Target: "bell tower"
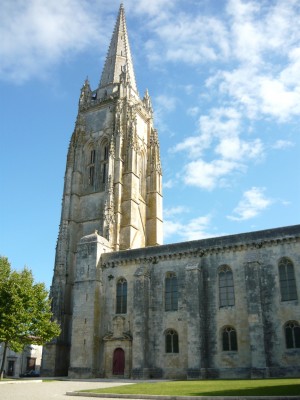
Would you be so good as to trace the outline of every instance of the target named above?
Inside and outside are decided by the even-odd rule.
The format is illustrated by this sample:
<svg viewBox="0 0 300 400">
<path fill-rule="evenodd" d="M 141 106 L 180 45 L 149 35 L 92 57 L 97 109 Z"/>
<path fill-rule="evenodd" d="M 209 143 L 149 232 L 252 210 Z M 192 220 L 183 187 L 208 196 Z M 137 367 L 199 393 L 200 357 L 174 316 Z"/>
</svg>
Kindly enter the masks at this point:
<svg viewBox="0 0 300 400">
<path fill-rule="evenodd" d="M 84 82 L 80 94 L 77 118 L 68 151 L 62 203 L 62 209 L 51 294 L 55 318 L 60 322 L 62 331 L 59 339 L 45 347 L 43 359 L 43 375 L 66 375 L 69 365 L 73 308 L 76 258 L 78 244 L 81 238 L 96 233 L 103 238 L 105 251 L 116 251 L 162 244 L 162 176 L 158 136 L 157 132 L 153 125 L 153 111 L 148 90 L 141 99 L 137 89 L 126 24 L 124 8 L 121 4 L 98 88 L 93 91 L 87 78 Z"/>
</svg>

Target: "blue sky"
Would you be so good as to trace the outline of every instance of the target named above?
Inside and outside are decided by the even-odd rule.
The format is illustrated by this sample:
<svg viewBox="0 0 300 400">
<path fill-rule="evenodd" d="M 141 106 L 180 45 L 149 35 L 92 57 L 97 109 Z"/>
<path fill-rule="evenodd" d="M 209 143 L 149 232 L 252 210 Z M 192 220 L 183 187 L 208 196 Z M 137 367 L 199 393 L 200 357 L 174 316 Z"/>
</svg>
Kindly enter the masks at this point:
<svg viewBox="0 0 300 400">
<path fill-rule="evenodd" d="M 159 132 L 163 168 L 164 220 L 164 242 L 168 243 L 299 224 L 300 206 L 299 118 L 300 114 L 300 3 L 296 0 L 275 1 L 209 0 L 124 0 L 124 5 L 136 77 L 140 95 L 148 88 L 153 103 L 156 126 Z M 15 269 L 21 269 L 25 265 L 32 269 L 36 281 L 43 281 L 50 287 L 52 277 L 59 222 L 67 149 L 76 118 L 80 90 L 87 75 L 94 90 L 98 85 L 120 3 L 116 1 L 58 0 L 2 0 L 0 19 L 0 71 L 1 131 L 0 164 L 1 199 L 0 212 L 0 254 L 7 256 Z"/>
</svg>

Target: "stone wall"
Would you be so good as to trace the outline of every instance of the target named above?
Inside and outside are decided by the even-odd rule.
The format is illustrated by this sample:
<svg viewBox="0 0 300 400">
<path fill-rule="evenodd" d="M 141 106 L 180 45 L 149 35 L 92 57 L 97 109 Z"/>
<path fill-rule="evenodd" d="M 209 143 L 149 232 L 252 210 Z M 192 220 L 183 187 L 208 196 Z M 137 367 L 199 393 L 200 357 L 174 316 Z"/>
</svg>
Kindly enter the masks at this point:
<svg viewBox="0 0 300 400">
<path fill-rule="evenodd" d="M 282 376 L 295 376 L 299 374 L 300 356 L 300 349 L 286 349 L 284 326 L 287 321 L 300 321 L 299 300 L 281 302 L 278 272 L 278 262 L 281 257 L 287 257 L 293 262 L 299 299 L 300 277 L 300 226 L 290 227 L 251 233 L 121 252 L 102 255 L 100 265 L 102 280 L 102 338 L 106 334 L 105 329 L 109 331 L 116 316 L 116 284 L 119 278 L 124 278 L 128 281 L 127 313 L 123 314 L 125 330 L 132 336 L 132 349 L 128 347 L 125 356 L 132 360 L 130 376 L 137 378 L 153 377 L 176 378 L 222 378 Z M 218 272 L 221 265 L 228 265 L 232 270 L 234 285 L 234 305 L 220 308 Z M 167 272 L 174 272 L 178 280 L 178 311 L 165 311 L 164 280 Z M 226 326 L 234 327 L 237 334 L 237 351 L 222 351 L 222 329 Z M 179 338 L 179 353 L 166 353 L 165 344 L 165 332 L 169 329 L 176 330 Z M 111 376 L 110 363 L 104 361 L 103 376 Z M 111 341 L 111 352 L 114 345 Z"/>
</svg>

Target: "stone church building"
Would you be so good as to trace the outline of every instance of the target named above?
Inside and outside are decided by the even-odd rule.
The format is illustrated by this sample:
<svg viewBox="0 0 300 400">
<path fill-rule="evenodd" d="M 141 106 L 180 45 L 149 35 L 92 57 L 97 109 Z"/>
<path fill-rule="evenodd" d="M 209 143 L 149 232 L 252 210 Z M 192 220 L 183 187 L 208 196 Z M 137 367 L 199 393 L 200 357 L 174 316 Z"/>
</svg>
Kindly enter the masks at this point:
<svg viewBox="0 0 300 400">
<path fill-rule="evenodd" d="M 138 93 L 128 38 L 124 10 L 121 4 L 98 89 L 92 90 L 87 79 L 81 90 L 77 120 L 68 150 L 60 225 L 51 295 L 54 315 L 61 325 L 61 335 L 43 349 L 43 375 L 53 376 L 66 375 L 73 378 L 101 377 L 148 378 L 236 378 L 288 376 L 300 376 L 300 225 L 166 245 L 162 245 L 162 173 L 159 148 L 158 134 L 153 124 L 153 110 L 148 92 L 141 98 Z"/>
</svg>

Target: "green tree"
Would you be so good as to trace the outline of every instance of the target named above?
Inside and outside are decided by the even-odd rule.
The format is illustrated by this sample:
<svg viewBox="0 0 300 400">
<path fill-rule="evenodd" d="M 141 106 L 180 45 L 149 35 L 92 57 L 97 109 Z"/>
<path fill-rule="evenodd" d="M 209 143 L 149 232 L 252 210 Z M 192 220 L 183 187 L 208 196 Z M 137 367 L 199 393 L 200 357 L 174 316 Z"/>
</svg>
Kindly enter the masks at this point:
<svg viewBox="0 0 300 400">
<path fill-rule="evenodd" d="M 0 343 L 4 343 L 4 349 L 2 355 L 2 360 L 0 368 L 0 376 L 3 376 L 4 365 L 6 354 L 8 348 L 16 352 L 22 351 L 26 345 L 35 344 L 42 345 L 61 334 L 59 326 L 53 319 L 49 297 L 48 293 L 43 283 L 35 283 L 32 272 L 26 268 L 21 271 L 12 270 L 8 259 L 4 257 L 0 257 Z"/>
</svg>

